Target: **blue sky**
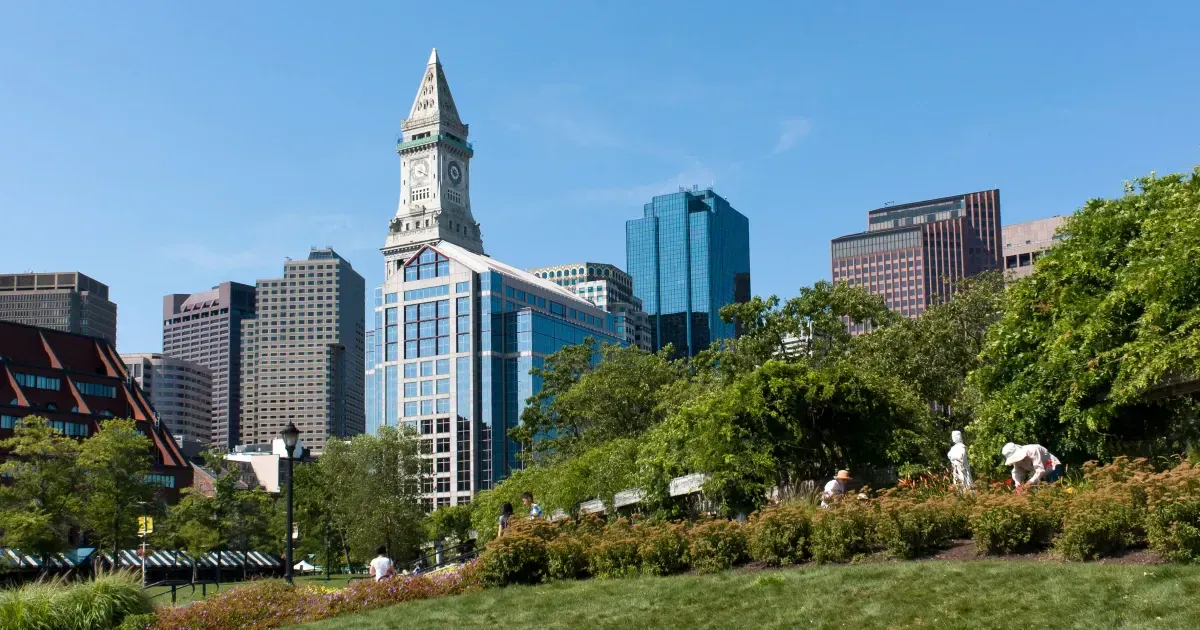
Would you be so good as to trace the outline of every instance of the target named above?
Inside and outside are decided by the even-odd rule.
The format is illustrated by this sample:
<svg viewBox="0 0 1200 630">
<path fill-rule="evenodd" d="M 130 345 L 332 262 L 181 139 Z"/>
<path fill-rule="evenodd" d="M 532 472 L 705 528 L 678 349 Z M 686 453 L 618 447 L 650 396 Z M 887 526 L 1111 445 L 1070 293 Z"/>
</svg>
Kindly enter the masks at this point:
<svg viewBox="0 0 1200 630">
<path fill-rule="evenodd" d="M 490 255 L 523 268 L 586 259 L 624 264 L 624 220 L 637 217 L 650 195 L 710 183 L 750 219 L 754 293 L 793 296 L 799 287 L 828 276 L 828 239 L 864 229 L 866 211 L 885 204 L 999 187 L 1005 223 L 1071 212 L 1089 197 L 1120 195 L 1122 181 L 1153 171 L 1173 173 L 1200 163 L 1200 83 L 1195 80 L 1200 3 L 1105 2 L 937 2 L 565 2 L 257 2 L 1 3 L 0 21 L 0 271 L 80 270 L 108 284 L 119 307 L 119 351 L 153 351 L 161 349 L 161 295 L 278 275 L 284 256 L 305 257 L 310 246 L 332 245 L 374 286 L 382 280 L 381 244 L 397 203 L 400 164 L 393 143 L 416 91 L 430 47 L 437 46 L 462 117 L 471 127 L 473 209 Z"/>
</svg>

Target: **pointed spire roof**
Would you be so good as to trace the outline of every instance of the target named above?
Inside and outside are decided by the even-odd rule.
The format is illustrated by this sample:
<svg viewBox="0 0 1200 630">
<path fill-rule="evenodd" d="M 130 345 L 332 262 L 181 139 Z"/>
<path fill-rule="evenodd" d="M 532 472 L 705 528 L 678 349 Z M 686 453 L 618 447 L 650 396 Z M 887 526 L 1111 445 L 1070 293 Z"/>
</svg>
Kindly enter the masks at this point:
<svg viewBox="0 0 1200 630">
<path fill-rule="evenodd" d="M 408 120 L 413 121 L 433 118 L 458 125 L 462 125 L 447 81 L 436 48 L 433 48 L 411 109 Z"/>
</svg>

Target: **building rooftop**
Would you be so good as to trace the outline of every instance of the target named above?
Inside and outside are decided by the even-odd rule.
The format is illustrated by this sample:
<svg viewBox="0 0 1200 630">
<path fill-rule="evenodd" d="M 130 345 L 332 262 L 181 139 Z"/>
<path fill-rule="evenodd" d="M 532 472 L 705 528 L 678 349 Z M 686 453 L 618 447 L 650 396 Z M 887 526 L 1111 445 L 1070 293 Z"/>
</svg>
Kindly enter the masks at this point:
<svg viewBox="0 0 1200 630">
<path fill-rule="evenodd" d="M 495 271 L 532 284 L 579 304 L 583 304 L 595 309 L 595 305 L 551 281 L 537 277 L 531 273 L 503 263 L 484 255 L 476 254 L 457 245 L 444 241 L 429 246 L 449 257 L 453 258 L 477 273 L 484 273 L 490 271 Z"/>
</svg>

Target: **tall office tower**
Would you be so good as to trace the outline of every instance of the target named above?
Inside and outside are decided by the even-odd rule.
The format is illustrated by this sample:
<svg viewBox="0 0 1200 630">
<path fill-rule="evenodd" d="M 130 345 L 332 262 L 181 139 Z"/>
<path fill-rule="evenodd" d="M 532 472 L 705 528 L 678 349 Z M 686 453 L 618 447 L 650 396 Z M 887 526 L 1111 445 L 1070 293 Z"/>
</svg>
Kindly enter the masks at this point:
<svg viewBox="0 0 1200 630">
<path fill-rule="evenodd" d="M 712 343 L 736 336 L 735 325 L 721 321 L 719 310 L 725 305 L 748 301 L 750 297 L 750 262 L 748 220 L 712 189 L 692 189 L 654 197 L 644 208 L 644 217 L 626 222 L 627 270 L 632 277 L 634 294 L 641 300 L 650 324 L 651 345 L 654 351 L 672 343 L 678 356 L 693 357 Z"/>
<path fill-rule="evenodd" d="M 115 347 L 117 327 L 117 305 L 109 300 L 109 287 L 79 272 L 57 272 L 49 273 L 0 274 L 0 320 L 103 338 Z"/>
<path fill-rule="evenodd" d="M 160 420 L 166 424 L 187 457 L 194 457 L 210 446 L 213 426 L 212 404 L 213 400 L 211 370 L 199 364 L 157 353 L 132 353 L 120 355 L 129 376 L 138 383 L 147 395 Z"/>
<path fill-rule="evenodd" d="M 132 385 L 130 376 L 116 351 L 105 339 L 0 321 L 0 441 L 12 437 L 16 425 L 26 416 L 45 417 L 51 426 L 67 436 L 86 439 L 98 432 L 102 423 L 111 418 L 134 419 L 138 431 L 148 439 L 152 465 L 146 480 L 159 488 L 160 496 L 172 505 L 179 500 L 181 489 L 191 485 L 193 477 L 191 466 L 177 444 L 168 426 L 157 417 L 149 399 L 141 389 Z M 7 453 L 0 451 L 0 464 L 7 458 Z"/>
<path fill-rule="evenodd" d="M 424 492 L 427 508 L 467 502 L 476 491 L 491 488 L 519 466 L 519 445 L 508 436 L 517 425 L 528 398 L 536 394 L 542 383 L 529 371 L 543 364 L 544 357 L 568 345 L 580 344 L 589 337 L 597 343 L 624 344 L 616 332 L 614 316 L 554 283 L 445 241 L 424 247 L 384 284 L 382 303 L 376 310 L 383 325 L 381 358 L 376 370 L 383 374 L 381 404 L 386 427 L 405 422 L 421 434 L 433 474 Z"/>
<path fill-rule="evenodd" d="M 1065 223 L 1066 217 L 1057 216 L 1048 218 L 1007 225 L 1003 226 L 1002 231 L 1004 246 L 1004 265 L 1006 278 L 1012 280 L 1033 274 L 1033 266 L 1039 257 L 1055 245 L 1062 238 L 1056 234 L 1057 229 Z"/>
<path fill-rule="evenodd" d="M 831 243 L 833 280 L 863 287 L 871 293 L 883 295 L 890 310 L 908 317 L 920 316 L 930 305 L 949 298 L 953 294 L 957 280 L 983 271 L 999 269 L 1001 260 L 1001 226 L 999 189 L 900 205 L 888 206 L 870 211 L 868 215 L 868 231 L 835 239 Z M 868 328 L 863 324 L 851 325 L 851 333 L 862 333 Z"/>
<path fill-rule="evenodd" d="M 211 425 L 211 444 L 220 451 L 230 451 L 239 441 L 241 404 L 241 322 L 255 313 L 255 288 L 242 283 L 225 282 L 209 290 L 192 294 L 172 294 L 163 297 L 163 354 L 202 365 L 211 371 L 212 380 Z"/>
<path fill-rule="evenodd" d="M 651 351 L 651 343 L 648 318 L 643 310 L 641 300 L 633 294 L 633 278 L 613 264 L 584 262 L 564 265 L 537 268 L 529 270 L 534 276 L 549 280 L 614 315 L 617 333 L 630 345 Z"/>
<path fill-rule="evenodd" d="M 377 356 L 382 343 L 379 336 L 383 334 L 382 328 L 376 328 L 365 332 L 365 418 L 365 430 L 367 434 L 376 435 L 379 427 L 383 425 L 383 410 L 381 406 L 381 399 L 382 371 L 377 369 L 382 360 Z M 381 302 L 377 298 L 375 305 L 377 314 Z M 380 294 L 382 288 L 377 288 L 375 293 Z"/>
<path fill-rule="evenodd" d="M 256 287 L 257 306 L 255 316 L 242 320 L 241 445 L 270 444 L 290 422 L 301 431 L 301 443 L 315 454 L 323 452 L 327 437 L 346 438 L 365 431 L 364 390 L 365 358 L 365 281 L 348 262 L 330 248 L 313 249 L 306 260 L 286 260 L 283 277 L 257 280 Z"/>
<path fill-rule="evenodd" d="M 396 148 L 401 160 L 401 182 L 398 209 L 391 221 L 383 252 L 387 264 L 386 277 L 390 277 L 423 245 L 438 242 L 451 242 L 471 252 L 484 254 L 480 227 L 472 215 L 470 201 L 470 162 L 474 147 L 467 141 L 469 126 L 461 121 L 436 50 L 432 50 L 408 117 L 402 121 L 402 133 Z"/>
</svg>

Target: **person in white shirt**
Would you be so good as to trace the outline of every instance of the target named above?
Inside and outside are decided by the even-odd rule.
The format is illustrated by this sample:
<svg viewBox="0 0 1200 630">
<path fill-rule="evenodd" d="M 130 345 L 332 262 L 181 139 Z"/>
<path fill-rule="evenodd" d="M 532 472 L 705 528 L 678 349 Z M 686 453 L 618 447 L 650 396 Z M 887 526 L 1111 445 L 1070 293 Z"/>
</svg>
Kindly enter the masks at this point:
<svg viewBox="0 0 1200 630">
<path fill-rule="evenodd" d="M 529 519 L 531 520 L 543 517 L 542 510 L 538 504 L 534 502 L 533 494 L 530 492 L 524 492 L 522 495 L 522 502 L 529 511 Z"/>
<path fill-rule="evenodd" d="M 967 451 L 960 431 L 951 431 L 952 447 L 947 455 L 952 465 L 953 481 L 960 491 L 970 490 L 974 484 L 967 455 Z"/>
<path fill-rule="evenodd" d="M 836 476 L 824 486 L 821 503 L 821 507 L 828 509 L 832 500 L 838 496 L 844 495 L 846 491 L 846 484 L 851 478 L 847 470 L 839 470 Z"/>
<path fill-rule="evenodd" d="M 396 574 L 391 559 L 386 556 L 386 547 L 382 546 L 377 548 L 377 557 L 372 560 L 369 565 L 369 576 L 374 577 L 376 581 L 381 581 Z"/>
<path fill-rule="evenodd" d="M 1002 449 L 1002 454 L 1005 458 L 1005 466 L 1012 466 L 1012 476 L 1015 491 L 1021 492 L 1044 481 L 1050 483 L 1058 480 L 1061 476 L 1063 467 L 1059 459 L 1039 444 L 1032 444 L 1022 446 L 1009 442 Z"/>
</svg>

